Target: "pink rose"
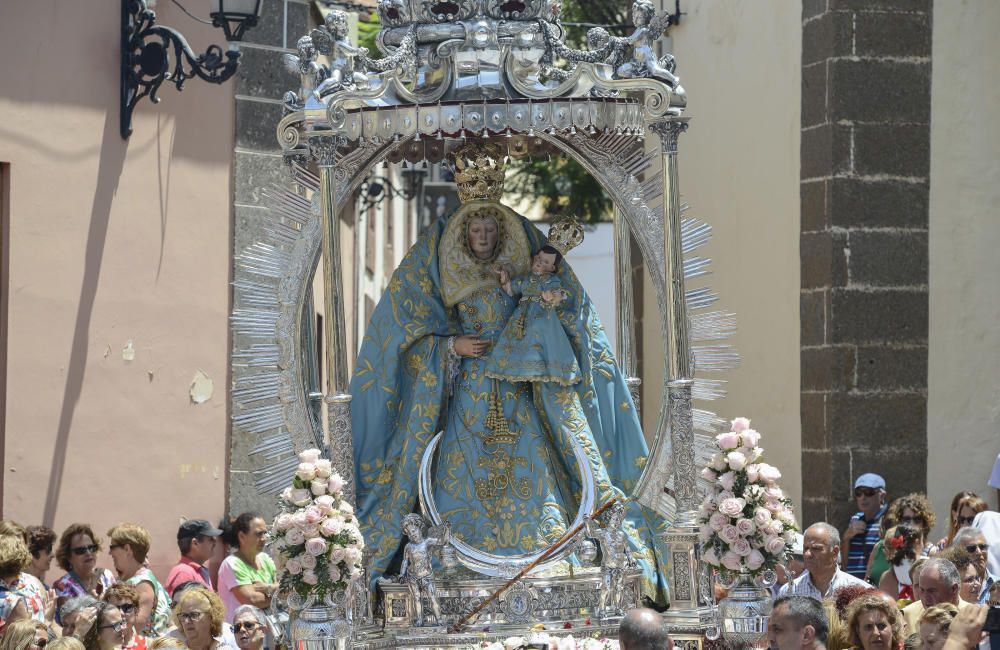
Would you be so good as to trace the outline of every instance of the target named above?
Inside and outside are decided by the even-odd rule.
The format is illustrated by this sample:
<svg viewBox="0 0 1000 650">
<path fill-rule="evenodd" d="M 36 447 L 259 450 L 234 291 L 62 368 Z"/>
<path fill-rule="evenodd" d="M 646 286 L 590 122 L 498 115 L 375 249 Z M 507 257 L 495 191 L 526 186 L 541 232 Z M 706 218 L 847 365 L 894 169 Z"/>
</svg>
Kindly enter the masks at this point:
<svg viewBox="0 0 1000 650">
<path fill-rule="evenodd" d="M 727 472 L 718 477 L 718 484 L 723 487 L 726 491 L 732 490 L 735 483 L 736 477 L 735 473 L 732 471 Z"/>
<path fill-rule="evenodd" d="M 328 571 L 328 575 L 331 581 L 336 582 L 340 580 L 342 576 L 340 571 L 336 565 L 331 565 Z"/>
<path fill-rule="evenodd" d="M 747 457 L 742 452 L 736 451 L 731 451 L 726 456 L 727 461 L 730 468 L 737 471 L 741 470 L 747 465 Z"/>
<path fill-rule="evenodd" d="M 304 570 L 301 577 L 302 581 L 307 584 L 312 585 L 316 585 L 318 582 L 318 578 L 314 572 L 309 570 Z"/>
<path fill-rule="evenodd" d="M 781 478 L 781 472 L 775 467 L 765 463 L 760 464 L 760 475 L 761 479 L 767 482 L 775 482 Z"/>
<path fill-rule="evenodd" d="M 784 525 L 780 521 L 776 520 L 772 520 L 768 525 L 769 530 L 772 535 L 781 535 L 784 530 Z"/>
<path fill-rule="evenodd" d="M 310 502 L 312 497 L 310 490 L 306 489 L 293 489 L 290 494 L 290 502 L 297 506 L 304 506 Z"/>
<path fill-rule="evenodd" d="M 767 498 L 765 501 L 765 507 L 773 513 L 779 512 L 783 507 L 780 501 L 776 499 L 772 498 Z"/>
<path fill-rule="evenodd" d="M 746 467 L 747 479 L 749 483 L 754 483 L 758 481 L 759 475 L 759 464 L 748 464 Z"/>
<path fill-rule="evenodd" d="M 756 531 L 756 526 L 752 520 L 744 518 L 740 518 L 736 523 L 735 526 L 740 536 L 746 537 L 752 534 Z"/>
<path fill-rule="evenodd" d="M 320 525 L 320 530 L 323 535 L 327 536 L 331 536 L 339 534 L 343 528 L 343 521 L 338 517 L 329 517 L 324 519 Z"/>
<path fill-rule="evenodd" d="M 344 559 L 345 555 L 345 549 L 335 547 L 331 552 L 330 560 L 332 564 L 336 564 L 340 562 Z"/>
<path fill-rule="evenodd" d="M 305 547 L 306 552 L 314 556 L 318 556 L 324 554 L 328 548 L 328 543 L 321 537 L 313 537 L 306 540 Z"/>
<path fill-rule="evenodd" d="M 298 454 L 300 463 L 307 463 L 314 464 L 319 459 L 321 454 L 320 450 L 314 448 L 312 449 L 308 449 L 303 451 Z"/>
<path fill-rule="evenodd" d="M 739 571 L 742 566 L 742 561 L 739 555 L 738 555 L 732 551 L 728 551 L 721 557 L 721 564 L 727 569 L 731 571 Z"/>
<path fill-rule="evenodd" d="M 750 425 L 750 420 L 744 417 L 739 417 L 731 421 L 731 431 L 737 433 L 741 433 L 749 429 Z"/>
<path fill-rule="evenodd" d="M 729 522 L 729 518 L 722 513 L 716 512 L 709 517 L 709 525 L 713 530 L 718 531 Z"/>
<path fill-rule="evenodd" d="M 735 526 L 731 525 L 725 525 L 719 532 L 720 537 L 727 543 L 731 544 L 740 538 L 739 533 Z"/>
<path fill-rule="evenodd" d="M 715 566 L 720 566 L 720 561 L 715 549 L 710 547 L 702 554 L 702 559 L 709 564 Z"/>
<path fill-rule="evenodd" d="M 730 548 L 733 552 L 742 557 L 749 555 L 752 549 L 748 541 L 741 538 L 730 544 Z"/>
<path fill-rule="evenodd" d="M 305 543 L 305 536 L 301 529 L 297 528 L 290 528 L 286 534 L 286 540 L 289 545 L 296 546 Z"/>
<path fill-rule="evenodd" d="M 299 559 L 304 570 L 314 570 L 317 565 L 317 560 L 315 556 L 314 556 L 307 553 L 300 556 Z"/>
<path fill-rule="evenodd" d="M 771 519 L 771 515 L 770 511 L 765 508 L 757 507 L 754 512 L 754 523 L 758 526 L 762 526 L 768 523 Z"/>
<path fill-rule="evenodd" d="M 302 571 L 302 566 L 300 561 L 296 558 L 291 558 L 286 561 L 285 567 L 288 572 L 293 575 L 299 575 Z"/>
<path fill-rule="evenodd" d="M 765 546 L 766 550 L 773 555 L 776 555 L 783 552 L 786 547 L 786 543 L 784 539 L 780 537 L 769 537 L 766 539 Z"/>
<path fill-rule="evenodd" d="M 337 494 L 341 493 L 344 487 L 344 479 L 337 473 L 333 473 L 328 480 L 328 491 L 332 494 Z"/>
<path fill-rule="evenodd" d="M 318 537 L 320 534 L 320 530 L 318 524 L 308 524 L 302 528 L 303 535 L 307 538 Z"/>
<path fill-rule="evenodd" d="M 323 514 L 319 507 L 315 506 L 310 506 L 305 509 L 305 516 L 307 524 L 315 524 L 323 519 Z"/>
<path fill-rule="evenodd" d="M 333 510 L 335 501 L 332 496 L 325 494 L 317 497 L 314 501 L 315 506 L 324 514 L 328 514 Z"/>
<path fill-rule="evenodd" d="M 734 449 L 739 446 L 739 434 L 731 432 L 726 432 L 716 436 L 717 443 L 720 449 L 725 450 L 729 450 Z"/>
<path fill-rule="evenodd" d="M 299 464 L 295 475 L 303 482 L 310 482 L 315 478 L 316 474 L 315 465 L 310 462 L 304 462 Z"/>
<path fill-rule="evenodd" d="M 700 473 L 703 478 L 707 480 L 715 480 L 716 474 L 714 470 L 710 467 L 704 467 Z"/>
<path fill-rule="evenodd" d="M 288 529 L 292 524 L 292 519 L 290 515 L 284 513 L 277 516 L 274 521 L 274 526 L 276 530 L 280 531 L 284 531 Z"/>
<path fill-rule="evenodd" d="M 745 506 L 745 500 L 741 498 L 727 498 L 719 504 L 719 511 L 723 514 L 732 517 L 734 517 L 740 514 Z"/>
<path fill-rule="evenodd" d="M 741 432 L 741 444 L 751 448 L 756 447 L 760 439 L 760 435 L 755 429 L 747 429 Z"/>
<path fill-rule="evenodd" d="M 758 570 L 763 564 L 765 559 L 762 553 L 756 549 L 752 549 L 747 558 L 747 565 L 750 570 Z"/>
<path fill-rule="evenodd" d="M 731 499 L 736 497 L 732 491 L 721 490 L 715 495 L 715 499 L 717 503 L 721 503 L 727 499 Z"/>
<path fill-rule="evenodd" d="M 766 488 L 764 492 L 766 496 L 775 499 L 780 499 L 784 497 L 783 491 L 776 486 L 770 486 Z"/>
</svg>

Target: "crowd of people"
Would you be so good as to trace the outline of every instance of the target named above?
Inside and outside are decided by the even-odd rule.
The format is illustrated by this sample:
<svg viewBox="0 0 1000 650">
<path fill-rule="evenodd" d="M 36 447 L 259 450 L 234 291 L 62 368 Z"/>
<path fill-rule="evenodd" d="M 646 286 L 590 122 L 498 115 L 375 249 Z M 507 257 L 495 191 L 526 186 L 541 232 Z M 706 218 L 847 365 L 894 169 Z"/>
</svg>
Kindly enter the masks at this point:
<svg viewBox="0 0 1000 650">
<path fill-rule="evenodd" d="M 107 531 L 107 551 L 115 571 L 99 567 L 99 554 L 105 550 L 105 542 L 88 523 L 74 523 L 58 534 L 45 526 L 23 526 L 11 520 L 0 521 L 0 650 L 152 650 L 160 648 L 188 648 L 192 650 L 262 650 L 275 647 L 274 623 L 265 610 L 277 588 L 274 563 L 264 550 L 268 528 L 262 517 L 247 512 L 218 528 L 202 518 L 184 521 L 176 531 L 180 558 L 162 584 L 147 565 L 151 539 L 148 530 L 134 523 L 120 523 Z M 206 566 L 215 555 L 218 543 L 229 549 L 215 572 Z M 46 580 L 53 559 L 64 573 L 50 585 Z"/>
<path fill-rule="evenodd" d="M 264 550 L 269 528 L 262 517 L 247 512 L 219 527 L 201 519 L 185 520 L 176 531 L 180 558 L 162 584 L 146 564 L 152 538 L 144 527 L 124 522 L 107 530 L 107 549 L 114 571 L 98 566 L 105 542 L 87 523 L 74 523 L 58 534 L 45 526 L 22 526 L 10 520 L 0 520 L 0 650 L 148 650 L 166 648 L 262 650 L 275 647 L 275 624 L 266 612 L 277 588 L 274 563 Z M 929 537 L 937 519 L 925 494 L 907 494 L 887 503 L 886 481 L 876 474 L 863 474 L 853 486 L 858 510 L 842 532 L 829 522 L 812 522 L 793 543 L 789 562 L 779 568 L 769 629 L 770 648 L 781 650 L 824 647 L 833 650 L 965 649 L 982 626 L 987 605 L 1000 602 L 1000 513 L 988 509 L 986 501 L 972 492 L 960 492 L 951 502 L 946 536 L 934 542 Z M 633 610 L 622 621 L 620 642 L 623 649 L 670 647 L 661 617 L 651 610 Z M 229 551 L 219 565 L 208 569 L 220 543 Z M 64 573 L 50 585 L 47 581 L 53 558 Z"/>
</svg>

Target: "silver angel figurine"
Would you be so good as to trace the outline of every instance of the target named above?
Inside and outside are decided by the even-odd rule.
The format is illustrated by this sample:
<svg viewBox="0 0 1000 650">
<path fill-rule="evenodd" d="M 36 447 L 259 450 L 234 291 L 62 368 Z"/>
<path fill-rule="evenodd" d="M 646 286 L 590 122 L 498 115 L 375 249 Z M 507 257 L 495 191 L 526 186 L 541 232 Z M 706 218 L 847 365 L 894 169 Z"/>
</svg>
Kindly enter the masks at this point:
<svg viewBox="0 0 1000 650">
<path fill-rule="evenodd" d="M 431 561 L 432 547 L 447 545 L 450 539 L 450 527 L 446 524 L 432 531 L 431 535 L 424 537 L 425 521 L 419 514 L 412 513 L 403 518 L 402 528 L 409 541 L 405 544 L 400 573 L 410 592 L 415 610 L 415 626 L 424 626 L 422 597 L 426 596 L 431 606 L 436 624 L 440 624 L 441 614 L 440 605 L 438 600 Z"/>
<path fill-rule="evenodd" d="M 596 539 L 599 543 L 601 551 L 602 588 L 600 593 L 599 610 L 604 617 L 622 614 L 624 610 L 624 579 L 625 571 L 636 566 L 635 562 L 628 547 L 627 537 L 622 528 L 626 511 L 625 503 L 620 499 L 610 509 L 606 517 L 606 524 L 602 527 L 597 525 L 589 516 L 585 518 L 587 536 Z"/>
<path fill-rule="evenodd" d="M 367 48 L 355 46 L 350 42 L 347 18 L 347 13 L 341 10 L 332 10 L 326 15 L 324 27 L 313 30 L 312 37 L 321 53 L 328 56 L 330 60 L 330 70 L 328 76 L 314 91 L 314 96 L 318 99 L 324 95 L 330 94 L 344 88 L 367 88 L 367 76 L 358 69 L 355 59 L 367 54 Z"/>
<path fill-rule="evenodd" d="M 635 31 L 626 39 L 632 45 L 632 60 L 617 66 L 616 73 L 619 78 L 633 78 L 642 77 L 659 79 L 674 88 L 677 84 L 677 78 L 674 74 L 675 64 L 672 55 L 657 58 L 653 44 L 660 37 L 668 25 L 669 15 L 664 13 L 658 15 L 651 0 L 634 0 L 631 13 Z"/>
<path fill-rule="evenodd" d="M 297 55 L 287 54 L 283 56 L 286 69 L 293 74 L 298 74 L 300 78 L 300 88 L 297 94 L 292 91 L 288 91 L 284 98 L 285 105 L 292 110 L 301 109 L 305 102 L 317 86 L 323 82 L 327 75 L 326 67 L 316 62 L 317 50 L 311 36 L 302 36 L 297 43 Z"/>
</svg>

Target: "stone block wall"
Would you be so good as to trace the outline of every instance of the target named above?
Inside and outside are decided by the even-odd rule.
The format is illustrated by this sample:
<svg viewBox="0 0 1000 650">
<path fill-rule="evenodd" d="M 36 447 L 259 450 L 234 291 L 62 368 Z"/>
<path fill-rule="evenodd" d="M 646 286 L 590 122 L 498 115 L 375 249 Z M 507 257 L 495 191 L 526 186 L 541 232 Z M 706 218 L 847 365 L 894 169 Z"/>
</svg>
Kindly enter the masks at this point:
<svg viewBox="0 0 1000 650">
<path fill-rule="evenodd" d="M 843 530 L 853 509 L 852 482 L 862 472 L 877 471 L 886 478 L 890 498 L 926 488 L 927 428 L 928 262 L 928 214 L 932 0 L 803 0 L 802 29 L 800 303 L 800 337 L 803 504 L 802 523 L 828 521 Z"/>
</svg>

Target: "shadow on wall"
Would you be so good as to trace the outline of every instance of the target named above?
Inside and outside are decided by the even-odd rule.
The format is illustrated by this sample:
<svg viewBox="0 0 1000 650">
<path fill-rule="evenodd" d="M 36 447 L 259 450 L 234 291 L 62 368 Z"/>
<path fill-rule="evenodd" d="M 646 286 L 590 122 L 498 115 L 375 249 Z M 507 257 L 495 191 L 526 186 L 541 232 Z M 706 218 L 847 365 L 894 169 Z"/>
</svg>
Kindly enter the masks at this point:
<svg viewBox="0 0 1000 650">
<path fill-rule="evenodd" d="M 66 373 L 66 382 L 49 476 L 42 523 L 53 527 L 64 474 L 70 431 L 82 390 L 88 351 L 88 336 L 104 253 L 113 198 L 116 194 L 123 168 L 127 149 L 120 137 L 117 112 L 106 113 L 99 168 L 90 218 L 80 296 L 69 360 Z"/>
</svg>

